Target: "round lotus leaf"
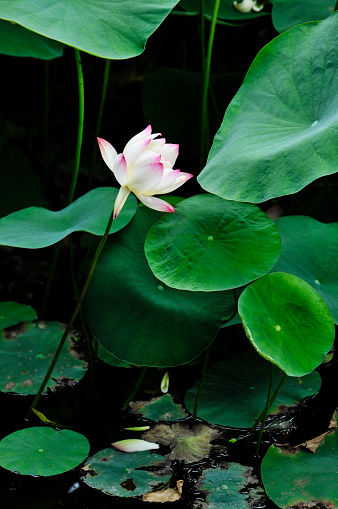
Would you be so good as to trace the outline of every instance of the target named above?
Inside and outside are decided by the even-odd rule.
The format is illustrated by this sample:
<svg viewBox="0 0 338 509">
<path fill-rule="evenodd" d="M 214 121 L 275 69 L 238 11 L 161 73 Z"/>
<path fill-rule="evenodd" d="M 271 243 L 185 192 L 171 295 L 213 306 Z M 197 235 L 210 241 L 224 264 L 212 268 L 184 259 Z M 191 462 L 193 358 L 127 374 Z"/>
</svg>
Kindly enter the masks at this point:
<svg viewBox="0 0 338 509">
<path fill-rule="evenodd" d="M 49 367 L 63 334 L 64 327 L 58 322 L 28 322 L 9 333 L 5 331 L 0 331 L 0 390 L 4 392 L 13 392 L 21 394 L 35 394 L 38 390 Z M 79 381 L 86 372 L 86 363 L 76 356 L 75 340 L 70 337 L 64 346 L 60 356 L 46 387 L 52 389 L 65 382 L 72 383 Z"/>
<path fill-rule="evenodd" d="M 0 54 L 23 57 L 30 57 L 39 58 L 45 60 L 50 60 L 62 56 L 64 47 L 63 45 L 56 41 L 42 36 L 25 28 L 17 23 L 12 23 L 9 21 L 1 19 L 0 22 Z"/>
<path fill-rule="evenodd" d="M 199 402 L 198 417 L 211 423 L 226 426 L 244 428 L 251 427 L 260 415 L 266 404 L 270 375 L 271 363 L 260 357 L 254 352 L 232 356 L 227 361 L 216 363 L 210 367 L 205 378 Z M 292 377 L 288 377 L 269 411 L 269 415 L 278 413 L 281 405 L 290 407 L 296 405 L 304 398 L 312 395 L 319 390 L 321 383 L 321 377 L 316 371 L 299 379 Z M 195 400 L 199 385 L 199 381 L 186 393 L 185 402 L 188 411 L 193 412 Z M 272 392 L 276 389 L 282 377 L 282 373 L 277 367 L 273 365 L 273 385 Z"/>
<path fill-rule="evenodd" d="M 174 214 L 167 214 L 150 229 L 145 244 L 145 251 L 148 262 L 155 276 L 169 286 L 183 290 L 202 291 L 206 292 L 231 289 L 244 285 L 268 272 L 276 262 L 280 254 L 280 236 L 276 226 L 265 213 L 254 204 L 232 202 L 222 199 L 217 196 L 205 194 L 192 197 L 178 204 Z"/>
<path fill-rule="evenodd" d="M 224 468 L 211 468 L 204 471 L 198 482 L 198 489 L 206 493 L 206 501 L 201 504 L 201 508 L 220 509 L 249 509 L 253 505 L 259 501 L 258 488 L 251 488 L 251 484 L 256 480 L 253 478 L 252 469 L 237 463 L 230 463 Z M 250 491 L 247 490 L 250 486 Z"/>
<path fill-rule="evenodd" d="M 132 364 L 146 366 L 168 367 L 186 363 L 198 356 L 213 340 L 221 326 L 221 319 L 231 315 L 234 308 L 234 299 L 230 292 L 193 292 L 176 290 L 167 286 L 156 278 L 151 271 L 144 254 L 144 242 L 149 229 L 160 216 L 159 213 L 145 207 L 140 207 L 129 225 L 107 242 L 100 256 L 84 301 L 85 316 L 94 335 L 104 348 L 117 357 Z M 82 280 L 89 269 L 92 254 L 91 252 L 79 269 Z"/>
<path fill-rule="evenodd" d="M 281 255 L 276 264 L 273 268 L 271 272 L 283 272 L 293 274 L 307 282 L 319 293 L 326 303 L 336 323 L 338 322 L 338 223 L 324 224 L 310 217 L 302 216 L 279 217 L 276 222 L 281 234 L 282 242 L 282 250 Z"/>
<path fill-rule="evenodd" d="M 41 207 L 30 207 L 13 213 L 0 219 L 0 245 L 34 249 L 46 247 L 56 243 L 75 231 L 83 231 L 102 236 L 104 233 L 114 205 L 119 190 L 113 188 L 95 188 L 60 211 L 54 212 Z M 110 233 L 114 233 L 127 225 L 136 211 L 136 198 L 131 194 L 121 212 L 111 226 Z"/>
<path fill-rule="evenodd" d="M 338 12 L 324 20 L 297 26 L 275 38 L 259 52 L 249 70 L 240 89 L 228 107 L 222 124 L 214 140 L 206 166 L 197 179 L 204 190 L 231 200 L 259 203 L 274 197 L 295 193 L 319 177 L 335 173 L 337 156 L 338 96 L 337 92 L 338 80 L 337 68 L 338 64 Z"/>
<path fill-rule="evenodd" d="M 287 375 L 299 377 L 311 372 L 321 363 L 333 344 L 335 332 L 333 317 L 321 296 L 306 282 L 293 275 L 278 272 L 266 275 L 246 288 L 239 298 L 238 309 L 247 335 L 253 345 L 261 355 L 281 368 Z"/>
<path fill-rule="evenodd" d="M 306 450 L 298 448 L 292 451 L 277 447 L 273 445 L 269 448 L 262 461 L 261 470 L 262 480 L 268 497 L 281 508 L 294 506 L 311 507 L 317 505 L 323 507 L 338 507 L 338 477 L 337 473 L 338 457 L 338 434 L 335 430 L 332 435 L 326 435 L 323 441 L 319 446 L 314 454 Z"/>
<path fill-rule="evenodd" d="M 36 311 L 29 306 L 14 302 L 8 301 L 10 302 L 0 302 L 0 330 L 19 324 L 21 322 L 34 320 L 36 317 Z"/>
<path fill-rule="evenodd" d="M 65 472 L 74 468 L 84 461 L 87 457 L 89 452 L 90 446 L 86 437 L 79 433 L 69 430 L 65 430 L 57 431 L 49 427 L 34 427 L 20 430 L 8 435 L 0 441 L 0 466 L 8 470 L 17 472 L 23 475 L 46 476 L 51 476 Z"/>
<path fill-rule="evenodd" d="M 147 39 L 158 27 L 176 4 L 178 0 L 147 0 L 141 1 L 101 0 L 74 0 L 70 2 L 62 0 L 36 0 L 29 4 L 24 0 L 0 0 L 0 18 L 14 21 L 31 30 L 49 38 L 98 56 L 111 59 L 121 59 L 130 58 L 143 52 Z"/>
<path fill-rule="evenodd" d="M 147 451 L 132 453 L 125 453 L 112 448 L 108 448 L 98 452 L 88 460 L 83 469 L 86 473 L 83 480 L 86 484 L 107 494 L 122 497 L 132 497 L 146 494 L 148 492 L 152 491 L 154 486 L 166 482 L 170 479 L 168 472 L 170 462 L 164 457 L 157 454 L 151 454 Z M 151 467 L 151 470 L 144 470 L 145 467 Z"/>
</svg>

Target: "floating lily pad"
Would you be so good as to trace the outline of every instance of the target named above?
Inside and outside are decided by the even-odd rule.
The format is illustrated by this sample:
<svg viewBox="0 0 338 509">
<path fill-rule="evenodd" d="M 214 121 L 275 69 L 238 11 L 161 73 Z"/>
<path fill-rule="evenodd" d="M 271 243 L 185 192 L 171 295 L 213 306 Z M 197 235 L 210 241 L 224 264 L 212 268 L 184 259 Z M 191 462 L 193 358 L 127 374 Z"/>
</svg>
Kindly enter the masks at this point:
<svg viewBox="0 0 338 509">
<path fill-rule="evenodd" d="M 324 20 L 297 26 L 274 39 L 259 52 L 249 70 L 241 87 L 226 111 L 223 122 L 214 140 L 206 166 L 198 178 L 203 189 L 230 200 L 259 203 L 274 197 L 295 193 L 319 177 L 335 173 L 337 156 L 336 132 L 338 123 L 338 75 L 336 71 L 338 63 L 338 12 Z"/>
<path fill-rule="evenodd" d="M 57 322 L 39 322 L 33 323 L 29 322 L 8 334 L 4 331 L 0 331 L 0 390 L 4 392 L 13 392 L 23 394 L 35 394 L 39 388 L 52 360 L 63 334 L 63 326 Z M 55 388 L 61 382 L 75 383 L 83 377 L 86 371 L 85 362 L 77 359 L 73 341 L 70 336 L 63 349 L 46 388 Z"/>
<path fill-rule="evenodd" d="M 146 0 L 141 2 L 113 0 L 73 0 L 69 3 L 62 0 L 37 0 L 29 4 L 24 0 L 2 0 L 0 4 L 0 17 L 16 22 L 32 31 L 95 55 L 112 59 L 119 59 L 130 58 L 140 54 L 144 49 L 147 38 L 155 31 L 176 4 L 178 0 Z"/>
<path fill-rule="evenodd" d="M 278 366 L 289 376 L 302 376 L 311 372 L 320 364 L 332 346 L 335 335 L 334 321 L 330 312 L 321 296 L 306 282 L 293 275 L 278 272 L 266 275 L 246 288 L 241 295 L 238 302 L 238 311 L 240 315 L 247 335 L 253 345 L 261 355 Z"/>
<path fill-rule="evenodd" d="M 144 240 L 151 226 L 161 217 L 160 213 L 145 207 L 140 207 L 128 227 L 115 235 L 113 240 L 108 240 L 100 256 L 84 301 L 84 312 L 94 335 L 104 348 L 117 357 L 135 365 L 165 367 L 173 366 L 185 363 L 197 357 L 214 339 L 221 325 L 221 318 L 230 316 L 234 308 L 234 299 L 230 292 L 196 292 L 182 291 L 170 288 L 156 278 L 151 271 L 144 254 Z M 82 279 L 87 272 L 92 256 L 91 252 L 79 268 Z"/>
<path fill-rule="evenodd" d="M 274 26 L 278 32 L 283 32 L 299 24 L 311 21 L 315 21 L 325 19 L 335 11 L 336 0 L 307 0 L 303 1 L 285 0 L 273 0 L 272 19 Z"/>
<path fill-rule="evenodd" d="M 251 488 L 248 494 L 247 488 L 251 484 L 257 484 L 258 480 L 252 477 L 252 469 L 236 463 L 229 463 L 226 468 L 206 469 L 202 475 L 198 482 L 198 488 L 206 493 L 206 502 L 201 504 L 202 508 L 219 509 L 227 508 L 230 509 L 247 509 L 251 508 L 254 502 L 258 502 L 259 496 L 257 492 L 259 488 Z"/>
<path fill-rule="evenodd" d="M 132 497 L 147 494 L 154 486 L 167 482 L 170 478 L 171 473 L 170 468 L 170 462 L 164 457 L 157 454 L 152 454 L 148 451 L 133 453 L 124 453 L 112 448 L 108 448 L 98 452 L 88 460 L 83 469 L 85 473 L 83 480 L 86 484 L 107 494 L 122 497 Z M 146 471 L 147 466 L 152 468 Z"/>
<path fill-rule="evenodd" d="M 23 27 L 15 23 L 1 19 L 0 22 L 0 53 L 7 55 L 25 57 L 32 57 L 47 60 L 62 56 L 64 47 L 63 45 L 56 41 L 42 36 Z"/>
<path fill-rule="evenodd" d="M 161 420 L 170 421 L 181 419 L 187 416 L 187 414 L 183 409 L 181 405 L 175 404 L 170 394 L 166 394 L 158 398 L 154 398 L 149 401 L 137 401 L 130 404 L 133 412 L 143 415 L 145 418 L 157 421 Z"/>
<path fill-rule="evenodd" d="M 336 323 L 338 322 L 338 223 L 324 224 L 310 217 L 302 216 L 279 217 L 276 222 L 281 234 L 282 242 L 282 250 L 281 255 L 271 272 L 283 272 L 295 275 L 308 283 L 319 293 L 326 303 Z"/>
<path fill-rule="evenodd" d="M 3 438 L 0 443 L 0 466 L 8 470 L 14 471 L 23 475 L 46 476 L 51 476 L 65 472 L 74 468 L 84 461 L 88 455 L 90 447 L 89 443 L 86 437 L 76 432 L 69 430 L 65 430 L 57 431 L 49 427 L 35 427 L 33 428 L 28 428 L 17 431 Z"/>
<path fill-rule="evenodd" d="M 43 208 L 33 207 L 18 211 L 0 219 L 0 245 L 34 249 L 49 246 L 56 243 L 73 232 L 78 231 L 85 231 L 97 235 L 103 235 L 113 208 L 118 191 L 114 188 L 96 188 L 89 192 L 58 212 L 51 211 Z M 110 233 L 114 233 L 128 224 L 136 210 L 136 198 L 131 194 L 121 212 L 111 226 Z"/>
<path fill-rule="evenodd" d="M 272 445 L 262 460 L 261 470 L 262 480 L 268 497 L 281 508 L 299 505 L 310 507 L 317 504 L 326 507 L 337 507 L 338 501 L 337 467 L 338 463 L 338 435 L 337 430 L 330 435 L 325 436 L 324 443 L 319 446 L 314 454 L 306 450 L 300 449 L 291 451 Z"/>
<path fill-rule="evenodd" d="M 36 311 L 29 306 L 15 302 L 0 302 L 0 330 L 19 324 L 21 322 L 34 320 L 36 317 Z"/>
<path fill-rule="evenodd" d="M 280 236 L 276 225 L 256 205 L 223 200 L 217 196 L 204 194 L 192 197 L 178 204 L 174 214 L 166 214 L 149 230 L 145 245 L 145 251 L 148 262 L 155 276 L 169 286 L 183 290 L 202 291 L 206 292 L 231 289 L 244 285 L 268 272 L 280 255 Z"/>
<path fill-rule="evenodd" d="M 250 427 L 260 415 L 265 406 L 269 384 L 271 364 L 253 352 L 231 357 L 225 362 L 220 362 L 211 366 L 205 378 L 199 403 L 198 412 L 198 417 L 211 423 L 225 426 L 245 428 Z M 304 398 L 312 395 L 319 390 L 321 383 L 321 377 L 316 371 L 299 379 L 292 377 L 287 378 L 269 413 L 274 414 L 279 412 L 280 405 L 291 407 L 296 405 Z M 193 412 L 195 399 L 199 385 L 199 381 L 186 393 L 185 402 L 188 411 Z M 275 390 L 282 377 L 282 372 L 274 366 L 273 389 Z"/>
</svg>

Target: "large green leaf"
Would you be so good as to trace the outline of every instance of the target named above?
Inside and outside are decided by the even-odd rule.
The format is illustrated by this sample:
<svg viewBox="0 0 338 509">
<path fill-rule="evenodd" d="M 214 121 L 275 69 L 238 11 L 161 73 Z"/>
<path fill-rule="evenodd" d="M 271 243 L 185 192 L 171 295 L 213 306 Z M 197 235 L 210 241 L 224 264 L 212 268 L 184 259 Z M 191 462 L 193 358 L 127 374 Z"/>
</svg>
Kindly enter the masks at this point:
<svg viewBox="0 0 338 509">
<path fill-rule="evenodd" d="M 0 19 L 0 53 L 13 56 L 28 57 L 32 57 L 47 60 L 62 56 L 63 52 L 63 45 L 56 41 L 46 38 L 15 23 Z"/>
<path fill-rule="evenodd" d="M 4 19 L 14 21 L 31 30 L 47 37 L 64 43 L 95 55 L 111 59 L 124 59 L 139 55 L 144 49 L 146 41 L 162 22 L 176 4 L 178 0 L 143 0 L 71 0 L 37 0 L 32 3 L 25 0 L 1 0 L 0 5 L 0 17 Z"/>
<path fill-rule="evenodd" d="M 314 370 L 323 360 L 333 343 L 335 331 L 333 318 L 328 308 L 322 298 L 309 284 L 295 276 L 279 272 L 266 275 L 246 288 L 240 296 L 238 304 L 238 310 L 248 337 L 255 348 L 261 355 L 278 366 L 289 376 L 302 376 Z"/>
<path fill-rule="evenodd" d="M 336 0 L 273 0 L 272 19 L 274 26 L 278 32 L 283 32 L 299 24 L 311 21 L 321 20 L 326 18 L 334 12 Z"/>
<path fill-rule="evenodd" d="M 226 201 L 214 195 L 205 194 L 192 197 L 178 204 L 174 214 L 167 214 L 150 230 L 145 245 L 145 252 L 150 266 L 156 277 L 171 287 L 184 290 L 203 291 L 214 291 L 230 289 L 244 285 L 268 272 L 280 255 L 280 238 L 277 228 L 270 218 L 255 205 L 251 204 Z"/>
<path fill-rule="evenodd" d="M 73 232 L 78 231 L 85 231 L 97 235 L 103 235 L 113 208 L 118 191 L 114 188 L 96 188 L 84 195 L 68 206 L 57 212 L 51 211 L 43 208 L 33 207 L 18 211 L 0 219 L 0 245 L 34 249 L 49 246 L 56 243 Z M 136 210 L 136 198 L 131 194 L 120 214 L 113 222 L 110 233 L 114 233 L 129 223 Z"/>
<path fill-rule="evenodd" d="M 293 274 L 307 282 L 320 294 L 326 303 L 336 323 L 338 322 L 338 223 L 324 224 L 312 218 L 303 216 L 290 216 L 277 219 L 276 223 L 280 231 L 282 240 L 282 250 L 281 255 L 276 264 L 271 271 L 276 272 L 283 272 Z"/>
<path fill-rule="evenodd" d="M 267 494 L 279 507 L 284 508 L 293 506 L 302 507 L 312 507 L 318 505 L 322 507 L 338 507 L 337 465 L 338 461 L 338 434 L 337 430 L 331 435 L 327 435 L 314 454 L 306 450 L 299 449 L 292 451 L 272 445 L 264 457 L 261 468 L 262 479 Z"/>
<path fill-rule="evenodd" d="M 63 326 L 57 322 L 27 322 L 24 326 L 8 333 L 4 331 L 0 331 L 0 391 L 5 392 L 14 392 L 20 394 L 35 394 L 38 390 L 46 373 L 63 334 Z M 64 346 L 56 365 L 46 387 L 53 389 L 57 387 L 59 383 L 69 382 L 71 384 L 81 379 L 86 374 L 86 367 L 85 362 L 77 357 L 74 342 L 70 337 Z"/>
<path fill-rule="evenodd" d="M 336 172 L 338 111 L 338 51 L 338 12 L 323 21 L 298 26 L 276 38 L 260 51 L 249 70 L 241 88 L 227 109 L 222 125 L 216 136 L 208 158 L 208 162 L 198 179 L 204 189 L 227 199 L 259 203 L 274 197 L 295 193 L 317 178 Z"/>
<path fill-rule="evenodd" d="M 48 427 L 34 427 L 20 430 L 6 436 L 0 443 L 0 466 L 8 470 L 17 472 L 23 475 L 46 476 L 51 476 L 65 472 L 74 468 L 86 459 L 89 452 L 90 446 L 86 437 L 79 433 L 69 430 L 65 430 L 57 431 Z"/>
<path fill-rule="evenodd" d="M 13 326 L 25 321 L 31 321 L 35 319 L 37 315 L 35 310 L 31 307 L 26 305 L 15 302 L 8 301 L 10 302 L 0 302 L 0 330 Z"/>
<path fill-rule="evenodd" d="M 211 423 L 225 426 L 245 428 L 252 426 L 265 407 L 269 383 L 271 363 L 258 356 L 256 351 L 239 355 L 232 356 L 224 362 L 219 362 L 211 366 L 205 378 L 199 402 L 198 417 Z M 302 399 L 313 394 L 320 388 L 321 382 L 320 375 L 316 371 L 302 378 L 301 382 L 293 377 L 288 377 L 268 413 L 273 414 L 278 413 L 280 405 L 289 407 L 299 403 Z M 193 412 L 196 396 L 200 382 L 198 382 L 186 393 L 185 403 L 189 411 Z M 274 392 L 281 379 L 282 374 L 278 368 L 274 366 L 273 387 Z"/>
<path fill-rule="evenodd" d="M 174 366 L 188 362 L 198 356 L 213 340 L 221 325 L 221 318 L 231 315 L 234 305 L 233 296 L 228 292 L 196 292 L 182 291 L 170 288 L 154 277 L 148 265 L 144 253 L 144 242 L 149 229 L 162 214 L 144 207 L 140 207 L 128 227 L 115 235 L 113 240 L 108 239 L 97 264 L 84 301 L 84 311 L 88 322 L 95 336 L 105 349 L 117 357 L 137 365 L 160 366 Z M 81 266 L 80 275 L 85 276 L 91 256 L 90 255 Z"/>
<path fill-rule="evenodd" d="M 131 497 L 143 495 L 152 490 L 154 485 L 167 482 L 169 479 L 168 471 L 169 461 L 164 457 L 157 454 L 151 454 L 147 451 L 134 453 L 124 453 L 112 448 L 108 448 L 98 452 L 87 461 L 86 468 L 87 472 L 83 479 L 86 484 L 107 494 L 122 497 Z M 145 467 L 151 467 L 146 471 Z"/>
</svg>

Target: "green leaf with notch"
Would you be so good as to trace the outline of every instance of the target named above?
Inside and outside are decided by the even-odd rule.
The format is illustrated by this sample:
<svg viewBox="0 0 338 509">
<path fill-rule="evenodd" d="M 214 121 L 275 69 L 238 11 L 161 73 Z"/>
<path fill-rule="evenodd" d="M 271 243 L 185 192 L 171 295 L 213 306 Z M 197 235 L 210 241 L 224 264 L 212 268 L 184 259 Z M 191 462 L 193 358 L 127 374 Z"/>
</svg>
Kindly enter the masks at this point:
<svg viewBox="0 0 338 509">
<path fill-rule="evenodd" d="M 250 68 L 240 89 L 226 111 L 223 122 L 214 140 L 206 166 L 198 178 L 203 189 L 230 200 L 260 203 L 274 197 L 295 193 L 317 178 L 336 173 L 338 112 L 338 53 L 336 49 L 338 42 L 338 12 L 325 20 L 298 26 L 277 37 L 260 51 Z"/>
<path fill-rule="evenodd" d="M 174 214 L 167 214 L 151 228 L 146 239 L 145 252 L 149 265 L 155 276 L 169 286 L 183 290 L 210 292 L 235 288 L 244 285 L 268 272 L 280 255 L 280 236 L 276 225 L 255 205 L 224 200 L 214 195 L 205 194 L 192 197 L 178 204 Z"/>
<path fill-rule="evenodd" d="M 246 288 L 241 295 L 238 302 L 238 311 L 240 315 L 247 335 L 256 350 L 265 358 L 280 367 L 287 375 L 299 377 L 312 372 L 323 360 L 326 354 L 332 346 L 335 335 L 334 321 L 331 314 L 322 297 L 306 282 L 293 275 L 278 272 L 266 275 Z"/>
</svg>

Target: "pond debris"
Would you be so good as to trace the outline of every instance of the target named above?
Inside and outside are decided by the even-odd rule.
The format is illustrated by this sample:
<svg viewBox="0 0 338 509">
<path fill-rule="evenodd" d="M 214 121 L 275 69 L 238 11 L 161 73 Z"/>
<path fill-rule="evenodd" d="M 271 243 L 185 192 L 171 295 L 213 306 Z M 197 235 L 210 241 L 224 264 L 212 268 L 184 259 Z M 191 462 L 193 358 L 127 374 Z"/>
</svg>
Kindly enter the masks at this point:
<svg viewBox="0 0 338 509">
<path fill-rule="evenodd" d="M 155 426 L 144 435 L 145 440 L 153 441 L 171 447 L 171 452 L 165 456 L 171 460 L 179 460 L 187 462 L 191 462 L 198 461 L 208 456 L 212 447 L 210 442 L 218 437 L 221 431 L 212 428 L 206 424 L 198 423 L 192 427 L 186 422 L 179 422 L 172 425 L 161 423 Z"/>
<path fill-rule="evenodd" d="M 146 494 L 142 497 L 142 501 L 159 503 L 168 502 L 173 502 L 178 500 L 181 498 L 183 486 L 183 480 L 178 480 L 176 483 L 176 489 L 172 488 L 167 488 L 163 490 L 154 492 L 150 492 Z"/>
</svg>

